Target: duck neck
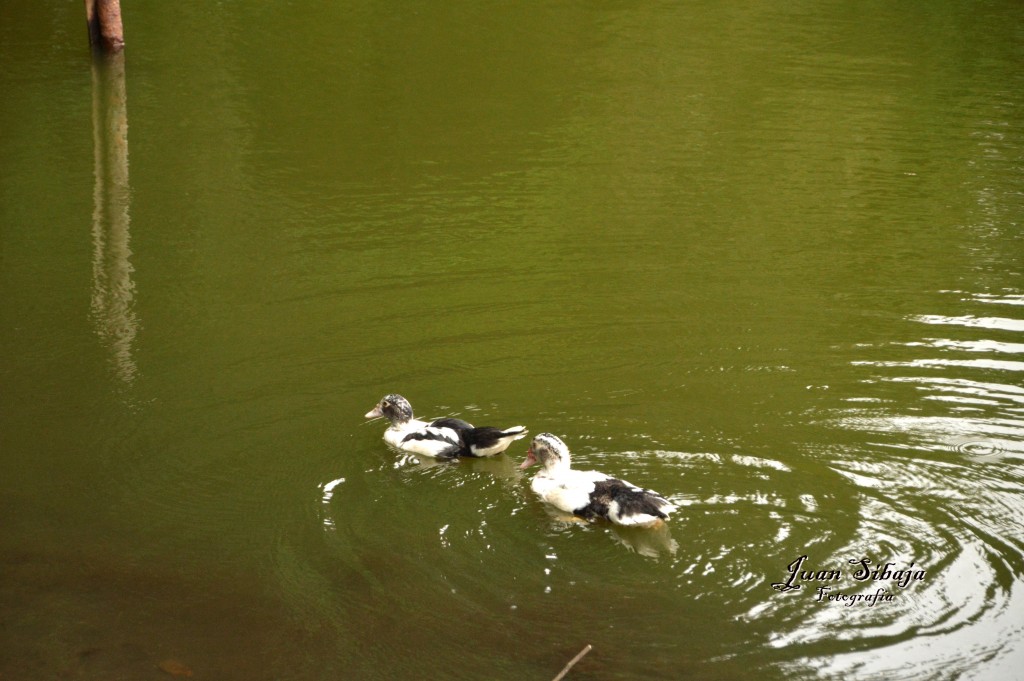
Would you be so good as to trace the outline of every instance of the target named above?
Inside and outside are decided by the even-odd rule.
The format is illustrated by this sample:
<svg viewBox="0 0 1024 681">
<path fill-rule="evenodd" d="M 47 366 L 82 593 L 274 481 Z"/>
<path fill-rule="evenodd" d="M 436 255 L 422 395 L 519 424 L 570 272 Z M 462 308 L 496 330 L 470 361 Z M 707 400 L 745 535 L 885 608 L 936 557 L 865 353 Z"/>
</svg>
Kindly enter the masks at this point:
<svg viewBox="0 0 1024 681">
<path fill-rule="evenodd" d="M 545 469 L 548 475 L 553 477 L 566 474 L 570 469 L 570 461 L 567 459 L 558 458 L 545 462 Z"/>
</svg>

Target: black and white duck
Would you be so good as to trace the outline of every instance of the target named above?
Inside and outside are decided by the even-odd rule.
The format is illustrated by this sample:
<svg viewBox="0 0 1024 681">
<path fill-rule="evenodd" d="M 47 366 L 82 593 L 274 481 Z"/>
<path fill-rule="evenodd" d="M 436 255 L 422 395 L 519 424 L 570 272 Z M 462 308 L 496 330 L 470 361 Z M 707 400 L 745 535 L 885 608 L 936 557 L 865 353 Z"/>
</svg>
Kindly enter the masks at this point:
<svg viewBox="0 0 1024 681">
<path fill-rule="evenodd" d="M 542 500 L 560 510 L 588 520 L 604 518 L 617 525 L 637 527 L 654 527 L 668 519 L 675 506 L 659 494 L 597 471 L 572 470 L 569 449 L 561 439 L 549 433 L 542 433 L 535 437 L 520 468 L 525 469 L 539 461 L 543 467 L 531 480 L 531 488 Z"/>
<path fill-rule="evenodd" d="M 405 452 L 436 458 L 471 457 L 489 457 L 505 451 L 514 441 L 527 435 L 529 431 L 521 425 L 503 429 L 493 427 L 475 427 L 462 419 L 447 417 L 427 422 L 415 418 L 410 404 L 406 398 L 396 394 L 388 394 L 364 417 L 370 419 L 383 417 L 388 419 L 391 425 L 384 433 L 385 442 Z"/>
</svg>

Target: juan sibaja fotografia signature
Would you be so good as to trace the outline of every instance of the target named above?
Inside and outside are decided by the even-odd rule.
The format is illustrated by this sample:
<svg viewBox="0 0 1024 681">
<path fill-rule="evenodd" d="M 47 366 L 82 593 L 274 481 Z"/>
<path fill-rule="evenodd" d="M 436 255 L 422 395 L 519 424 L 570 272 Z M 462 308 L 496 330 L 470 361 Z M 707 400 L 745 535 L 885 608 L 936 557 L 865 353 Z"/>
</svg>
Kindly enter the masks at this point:
<svg viewBox="0 0 1024 681">
<path fill-rule="evenodd" d="M 807 567 L 808 555 L 802 555 L 788 565 L 786 569 L 788 573 L 784 581 L 771 583 L 772 588 L 783 593 L 801 589 L 805 581 L 816 584 L 816 600 L 820 602 L 842 602 L 846 605 L 865 604 L 872 606 L 879 602 L 889 602 L 895 599 L 895 595 L 882 585 L 873 593 L 844 593 L 827 584 L 839 582 L 847 575 L 857 582 L 870 582 L 883 583 L 893 588 L 906 589 L 914 582 L 923 581 L 926 577 L 926 570 L 916 567 L 912 561 L 908 567 L 900 568 L 894 562 L 875 563 L 869 558 L 847 560 L 848 564 L 858 566 L 845 572 L 841 569 L 811 569 Z"/>
</svg>

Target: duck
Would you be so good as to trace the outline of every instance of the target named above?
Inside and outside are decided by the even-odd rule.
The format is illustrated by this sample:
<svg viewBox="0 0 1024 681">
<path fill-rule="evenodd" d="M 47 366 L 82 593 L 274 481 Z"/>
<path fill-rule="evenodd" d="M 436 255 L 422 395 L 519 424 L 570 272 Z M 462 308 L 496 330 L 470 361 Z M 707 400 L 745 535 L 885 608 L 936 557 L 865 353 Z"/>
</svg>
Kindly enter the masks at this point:
<svg viewBox="0 0 1024 681">
<path fill-rule="evenodd" d="M 531 479 L 530 487 L 545 502 L 564 512 L 589 521 L 605 519 L 616 525 L 630 527 L 655 527 L 664 523 L 677 508 L 660 494 L 598 471 L 572 470 L 570 450 L 560 438 L 550 433 L 541 433 L 534 438 L 520 469 L 524 470 L 539 462 L 544 467 Z"/>
<path fill-rule="evenodd" d="M 368 419 L 384 417 L 389 420 L 390 426 L 385 432 L 383 438 L 388 444 L 402 451 L 439 459 L 451 459 L 457 457 L 491 457 L 505 451 L 514 441 L 526 436 L 529 432 L 522 425 L 503 429 L 488 426 L 476 427 L 464 420 L 452 417 L 446 417 L 427 422 L 414 417 L 412 406 L 406 398 L 397 394 L 388 394 L 382 398 L 374 408 L 364 416 Z"/>
</svg>

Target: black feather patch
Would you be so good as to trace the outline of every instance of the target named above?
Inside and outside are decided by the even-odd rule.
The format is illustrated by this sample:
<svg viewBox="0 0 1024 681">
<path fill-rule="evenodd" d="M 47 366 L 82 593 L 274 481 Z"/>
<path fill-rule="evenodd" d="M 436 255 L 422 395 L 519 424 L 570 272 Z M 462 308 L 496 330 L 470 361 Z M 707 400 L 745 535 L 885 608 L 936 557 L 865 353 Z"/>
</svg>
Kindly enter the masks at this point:
<svg viewBox="0 0 1024 681">
<path fill-rule="evenodd" d="M 413 440 L 423 440 L 440 441 L 455 445 L 461 444 L 456 439 L 439 430 L 420 430 L 407 434 L 402 440 L 403 443 Z"/>
<path fill-rule="evenodd" d="M 410 441 L 436 441 L 445 443 L 449 446 L 433 455 L 436 458 L 454 458 L 463 454 L 463 446 L 459 440 L 442 430 L 420 430 L 408 434 L 402 440 L 403 444 Z M 447 429 L 454 434 L 458 432 Z"/>
<path fill-rule="evenodd" d="M 505 434 L 503 430 L 495 427 L 478 427 L 459 432 L 464 445 L 468 448 L 474 446 L 484 449 L 495 445 Z"/>
<path fill-rule="evenodd" d="M 626 517 L 636 515 L 645 514 L 664 519 L 669 517 L 658 507 L 664 500 L 656 494 L 650 491 L 636 488 L 618 479 L 610 479 L 594 483 L 594 489 L 590 496 L 590 503 L 573 513 L 587 519 L 592 519 L 596 517 L 608 518 L 609 506 L 613 500 L 619 505 L 619 517 Z"/>
<path fill-rule="evenodd" d="M 445 417 L 434 420 L 430 425 L 436 428 L 447 428 L 459 431 L 472 429 L 473 425 L 461 419 L 450 417 Z"/>
</svg>

